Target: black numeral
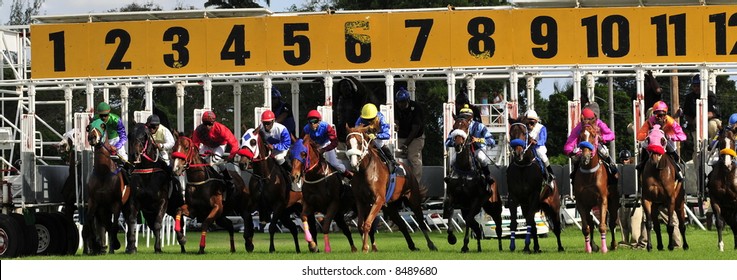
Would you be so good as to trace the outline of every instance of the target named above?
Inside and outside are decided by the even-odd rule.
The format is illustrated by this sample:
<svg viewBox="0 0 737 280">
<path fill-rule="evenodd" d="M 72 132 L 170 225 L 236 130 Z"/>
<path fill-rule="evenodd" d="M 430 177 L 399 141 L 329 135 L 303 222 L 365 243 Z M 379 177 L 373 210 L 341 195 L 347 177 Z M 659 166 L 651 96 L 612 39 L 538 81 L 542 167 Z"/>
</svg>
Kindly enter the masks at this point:
<svg viewBox="0 0 737 280">
<path fill-rule="evenodd" d="M 119 41 L 118 45 L 107 67 L 107 70 L 123 70 L 132 68 L 132 63 L 129 61 L 123 61 L 125 54 L 130 46 L 131 40 L 130 34 L 126 31 L 121 29 L 113 29 L 107 33 L 105 40 L 105 44 L 115 44 L 118 39 Z"/>
<path fill-rule="evenodd" d="M 531 23 L 530 29 L 532 42 L 537 45 L 543 46 L 546 48 L 532 48 L 532 52 L 535 57 L 545 59 L 552 58 L 557 55 L 558 47 L 558 36 L 557 23 L 554 18 L 547 16 L 537 16 Z M 545 26 L 545 35 L 543 35 L 543 26 Z"/>
<path fill-rule="evenodd" d="M 469 20 L 467 27 L 467 33 L 472 36 L 468 41 L 468 52 L 475 57 L 482 58 L 492 58 L 495 52 L 495 42 L 491 37 L 495 31 L 495 23 L 491 18 L 485 17 L 477 17 Z"/>
<path fill-rule="evenodd" d="M 727 44 L 726 40 L 727 34 L 727 26 L 734 27 L 732 26 L 737 26 L 737 13 L 731 15 L 728 22 L 726 18 L 726 13 L 721 13 L 719 14 L 713 14 L 709 16 L 709 22 L 714 23 L 715 31 L 715 51 L 717 55 L 727 55 Z M 737 43 L 736 41 L 728 55 L 737 55 Z"/>
<path fill-rule="evenodd" d="M 250 59 L 250 51 L 247 51 L 245 47 L 245 25 L 234 25 L 220 53 L 221 60 L 233 60 L 236 66 L 241 66 L 245 65 L 246 59 Z"/>
<path fill-rule="evenodd" d="M 624 16 L 618 15 L 611 15 L 604 18 L 601 23 L 601 49 L 605 57 L 622 57 L 627 55 L 630 50 L 630 39 L 629 22 Z M 599 39 L 598 16 L 592 16 L 581 20 L 582 26 L 586 27 L 587 41 L 587 57 L 599 57 Z M 615 23 L 617 27 L 618 38 L 616 38 L 618 48 L 615 49 L 614 42 L 614 28 Z"/>
<path fill-rule="evenodd" d="M 668 38 L 667 25 L 674 25 L 675 52 L 676 56 L 686 56 L 686 15 L 684 14 L 672 15 L 667 18 L 665 14 L 651 17 L 651 24 L 656 26 L 656 48 L 657 56 L 668 56 Z"/>
<path fill-rule="evenodd" d="M 65 71 L 65 42 L 64 31 L 52 33 L 49 34 L 49 41 L 53 42 L 53 67 L 55 72 Z"/>
<path fill-rule="evenodd" d="M 189 52 L 186 47 L 189 42 L 189 33 L 185 28 L 181 27 L 171 27 L 165 31 L 163 37 L 163 41 L 168 42 L 173 42 L 175 36 L 178 37 L 177 41 L 172 44 L 172 50 L 176 52 L 178 59 L 175 59 L 174 54 L 167 54 L 163 55 L 164 62 L 168 67 L 173 68 L 181 68 L 187 65 L 189 61 Z"/>
<path fill-rule="evenodd" d="M 411 53 L 410 57 L 410 61 L 420 61 L 422 57 L 429 35 L 433 25 L 434 21 L 433 19 L 412 19 L 408 20 L 405 20 L 405 28 L 416 27 L 420 28 Z"/>
<path fill-rule="evenodd" d="M 304 35 L 295 35 L 295 32 L 300 31 L 309 31 L 309 25 L 306 23 L 288 23 L 284 25 L 284 46 L 293 46 L 298 45 L 299 57 L 294 50 L 285 50 L 283 53 L 285 62 L 293 66 L 303 65 L 309 61 L 311 56 L 311 46 L 309 38 Z"/>
<path fill-rule="evenodd" d="M 365 34 L 359 34 L 355 33 L 354 29 L 362 29 L 367 31 L 370 29 L 368 21 L 353 21 L 345 23 L 345 53 L 347 60 L 353 63 L 367 63 L 371 58 L 371 40 L 369 35 Z"/>
</svg>

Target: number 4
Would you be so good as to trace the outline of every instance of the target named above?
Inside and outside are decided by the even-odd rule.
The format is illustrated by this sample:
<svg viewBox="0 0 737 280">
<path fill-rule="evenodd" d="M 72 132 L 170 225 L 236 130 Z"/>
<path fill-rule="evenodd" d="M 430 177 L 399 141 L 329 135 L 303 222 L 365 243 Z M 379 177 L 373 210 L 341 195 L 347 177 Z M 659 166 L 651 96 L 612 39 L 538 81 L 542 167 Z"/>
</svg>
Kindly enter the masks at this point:
<svg viewBox="0 0 737 280">
<path fill-rule="evenodd" d="M 245 65 L 246 59 L 250 59 L 250 51 L 247 51 L 245 47 L 245 25 L 234 25 L 222 49 L 220 54 L 221 60 L 234 60 L 235 66 L 241 66 Z"/>
</svg>

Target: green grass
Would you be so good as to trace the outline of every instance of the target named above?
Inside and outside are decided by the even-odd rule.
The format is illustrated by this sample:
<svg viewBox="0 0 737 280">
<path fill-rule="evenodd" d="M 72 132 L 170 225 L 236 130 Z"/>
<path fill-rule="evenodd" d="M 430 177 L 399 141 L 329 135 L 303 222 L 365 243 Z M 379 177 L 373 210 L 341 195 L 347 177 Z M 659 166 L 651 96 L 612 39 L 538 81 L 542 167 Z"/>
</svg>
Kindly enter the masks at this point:
<svg viewBox="0 0 737 280">
<path fill-rule="evenodd" d="M 276 253 L 268 254 L 269 234 L 257 233 L 254 239 L 255 251 L 246 254 L 241 233 L 235 235 L 236 253 L 229 253 L 227 232 L 217 231 L 208 233 L 206 255 L 198 255 L 199 233 L 188 231 L 187 254 L 180 254 L 178 245 L 165 246 L 162 254 L 153 254 L 153 247 L 146 247 L 143 237 L 139 241 L 138 253 L 134 255 L 125 254 L 123 249 L 115 253 L 98 256 L 83 256 L 80 251 L 74 256 L 37 256 L 21 258 L 23 260 L 247 260 L 737 260 L 737 253 L 731 231 L 724 230 L 725 252 L 718 252 L 716 231 L 705 231 L 690 226 L 686 233 L 690 248 L 687 252 L 681 249 L 658 251 L 654 248 L 652 252 L 627 248 L 620 248 L 605 254 L 599 253 L 585 254 L 582 233 L 574 226 L 567 226 L 562 232 L 562 240 L 565 252 L 556 252 L 556 241 L 553 234 L 545 238 L 540 238 L 541 254 L 525 254 L 520 251 L 524 245 L 524 239 L 517 238 L 517 251 L 509 252 L 509 239 L 503 239 L 504 252 L 497 251 L 497 239 L 482 240 L 482 252 L 475 252 L 476 245 L 474 240 L 469 243 L 472 253 L 460 253 L 463 235 L 456 235 L 460 241 L 455 245 L 449 245 L 445 233 L 434 232 L 429 235 L 439 250 L 435 252 L 429 251 L 421 233 L 415 232 L 412 237 L 420 251 L 410 253 L 401 234 L 384 232 L 376 233 L 376 242 L 380 252 L 365 254 L 360 252 L 361 242 L 360 237 L 354 234 L 354 241 L 359 249 L 358 253 L 351 253 L 348 243 L 341 233 L 331 233 L 332 253 L 309 253 L 303 235 L 299 235 L 301 254 L 296 254 L 290 234 L 282 233 L 275 235 Z M 321 233 L 317 238 L 321 252 L 323 239 Z M 599 242 L 598 232 L 593 238 Z M 622 234 L 617 232 L 618 241 Z M 120 241 L 124 240 L 121 234 Z"/>
</svg>

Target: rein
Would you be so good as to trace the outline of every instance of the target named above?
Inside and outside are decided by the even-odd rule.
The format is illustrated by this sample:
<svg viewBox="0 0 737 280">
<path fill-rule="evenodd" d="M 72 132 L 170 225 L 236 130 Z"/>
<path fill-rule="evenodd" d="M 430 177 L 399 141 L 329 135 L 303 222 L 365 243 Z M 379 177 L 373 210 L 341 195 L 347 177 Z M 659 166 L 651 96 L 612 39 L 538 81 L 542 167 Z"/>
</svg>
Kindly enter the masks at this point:
<svg viewBox="0 0 737 280">
<path fill-rule="evenodd" d="M 368 153 L 368 146 L 371 140 L 367 141 L 366 141 L 364 137 L 364 133 L 360 132 L 352 132 L 347 135 L 346 139 L 353 135 L 358 135 L 360 138 L 362 145 L 360 150 L 353 148 L 350 149 L 345 152 L 346 156 L 350 157 L 356 155 L 354 156 L 359 156 L 359 162 L 363 160 L 364 158 Z"/>
</svg>

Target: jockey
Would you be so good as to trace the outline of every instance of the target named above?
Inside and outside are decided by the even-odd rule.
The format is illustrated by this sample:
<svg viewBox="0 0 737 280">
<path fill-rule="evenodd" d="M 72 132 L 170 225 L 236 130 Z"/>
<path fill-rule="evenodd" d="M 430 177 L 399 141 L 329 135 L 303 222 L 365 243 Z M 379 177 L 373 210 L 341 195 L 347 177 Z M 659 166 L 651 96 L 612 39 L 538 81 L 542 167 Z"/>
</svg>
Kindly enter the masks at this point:
<svg viewBox="0 0 737 280">
<path fill-rule="evenodd" d="M 473 120 L 474 114 L 472 109 L 466 104 L 459 112 L 459 117 L 464 118 L 470 121 L 469 126 L 469 134 L 475 150 L 475 157 L 477 161 L 481 166 L 485 181 L 489 185 L 495 182 L 490 173 L 489 166 L 491 162 L 490 158 L 485 153 L 485 147 L 493 148 L 496 144 L 492 134 L 488 130 L 482 123 Z M 453 131 L 445 141 L 446 147 L 454 147 Z M 451 160 L 450 165 L 453 166 L 455 162 L 454 156 Z"/>
<path fill-rule="evenodd" d="M 318 152 L 324 155 L 329 164 L 331 165 L 341 172 L 345 179 L 350 179 L 353 175 L 352 171 L 347 170 L 345 166 L 337 157 L 335 149 L 337 147 L 338 143 L 337 135 L 335 129 L 329 124 L 321 120 L 322 118 L 321 114 L 316 110 L 311 110 L 307 115 L 308 124 L 304 126 L 303 131 L 306 134 L 316 143 L 321 146 L 320 150 Z"/>
<path fill-rule="evenodd" d="M 362 107 L 360 117 L 355 121 L 355 126 L 368 126 L 368 136 L 375 147 L 379 149 L 380 151 L 379 155 L 383 157 L 388 166 L 390 173 L 394 173 L 397 163 L 392 152 L 384 142 L 389 140 L 391 135 L 390 130 L 390 125 L 385 120 L 384 116 L 378 111 L 376 106 L 371 103 L 367 103 Z"/>
<path fill-rule="evenodd" d="M 547 138 L 547 130 L 545 126 L 540 123 L 540 119 L 537 113 L 533 110 L 529 110 L 526 114 L 526 118 L 528 119 L 528 126 L 529 134 L 531 141 L 535 146 L 535 150 L 537 155 L 544 164 L 546 170 L 548 181 L 553 181 L 555 178 L 547 156 L 547 149 L 545 145 Z"/>
<path fill-rule="evenodd" d="M 275 114 L 270 110 L 265 110 L 261 116 L 261 130 L 265 133 L 266 137 L 265 141 L 267 146 L 271 152 L 272 156 L 281 167 L 290 174 L 292 169 L 290 163 L 286 158 L 288 152 L 291 146 L 291 137 L 287 128 L 283 125 L 281 123 L 275 122 L 276 118 Z"/>
<path fill-rule="evenodd" d="M 161 154 L 161 158 L 167 165 L 170 165 L 170 161 L 169 152 L 175 145 L 175 141 L 173 136 L 169 129 L 164 126 L 160 124 L 160 118 L 155 114 L 151 114 L 146 121 L 146 125 L 150 132 L 153 140 Z"/>
<path fill-rule="evenodd" d="M 735 113 L 731 115 L 728 121 L 728 125 L 726 128 L 733 131 L 737 130 L 737 113 Z"/>
<path fill-rule="evenodd" d="M 225 145 L 230 146 L 230 155 L 227 159 L 230 161 L 234 158 L 239 148 L 237 141 L 231 130 L 224 125 L 216 121 L 216 115 L 211 111 L 205 111 L 201 118 L 202 123 L 195 129 L 192 138 L 193 144 L 199 148 L 199 155 L 210 155 L 210 163 L 214 165 L 220 163 L 222 160 L 222 156 L 225 151 Z M 225 168 L 218 168 L 222 171 L 225 171 Z"/>
<path fill-rule="evenodd" d="M 599 120 L 593 110 L 589 108 L 585 108 L 582 112 L 581 118 L 582 120 L 571 132 L 564 146 L 564 153 L 570 157 L 574 156 L 578 149 L 576 146 L 579 134 L 585 125 L 591 125 L 599 128 L 601 142 L 597 149 L 596 149 L 600 157 L 606 164 L 609 177 L 611 181 L 608 183 L 612 184 L 616 182 L 616 175 L 618 172 L 616 165 L 612 163 L 611 159 L 609 156 L 606 144 L 614 140 L 616 135 L 614 133 L 603 121 Z M 580 161 L 574 159 L 574 166 L 570 175 L 571 180 L 573 180 L 579 167 Z"/>
<path fill-rule="evenodd" d="M 98 119 L 99 119 L 104 123 L 109 145 L 111 145 L 112 154 L 116 154 L 124 161 L 128 161 L 128 156 L 125 147 L 127 141 L 126 130 L 121 118 L 117 115 L 110 112 L 111 108 L 110 105 L 105 102 L 100 102 L 97 106 L 95 111 Z"/>
<path fill-rule="evenodd" d="M 683 176 L 681 168 L 678 164 L 680 161 L 680 157 L 676 152 L 675 141 L 684 141 L 687 137 L 678 122 L 674 120 L 671 116 L 667 115 L 668 107 L 666 103 L 662 101 L 658 101 L 653 106 L 653 115 L 648 118 L 638 131 L 637 136 L 637 141 L 645 141 L 650 131 L 655 124 L 659 124 L 661 127 L 667 138 L 666 151 L 671 157 L 673 159 L 678 171 L 676 175 L 676 180 L 681 181 L 683 180 Z M 636 168 L 641 174 L 642 172 L 646 161 L 648 153 L 643 151 L 640 156 L 640 160 Z M 643 142 L 643 148 L 647 145 Z"/>
</svg>

